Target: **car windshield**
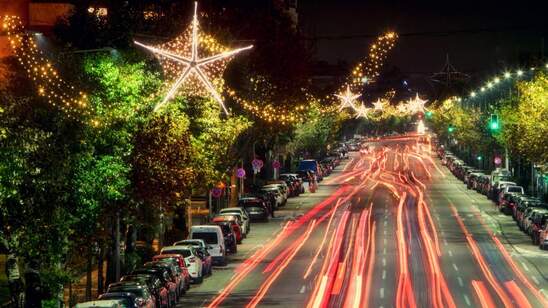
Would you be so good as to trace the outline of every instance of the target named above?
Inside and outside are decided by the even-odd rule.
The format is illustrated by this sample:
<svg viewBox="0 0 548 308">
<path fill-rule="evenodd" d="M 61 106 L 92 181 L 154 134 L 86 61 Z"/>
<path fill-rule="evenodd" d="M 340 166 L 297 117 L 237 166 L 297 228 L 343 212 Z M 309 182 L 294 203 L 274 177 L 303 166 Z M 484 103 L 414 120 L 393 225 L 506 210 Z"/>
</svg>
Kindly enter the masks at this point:
<svg viewBox="0 0 548 308">
<path fill-rule="evenodd" d="M 205 243 L 210 244 L 218 244 L 217 233 L 213 232 L 193 232 L 192 234 L 192 238 L 195 239 L 200 239 L 204 240 Z"/>
<path fill-rule="evenodd" d="M 508 192 L 520 192 L 520 193 L 522 192 L 522 188 L 517 186 L 513 186 L 515 187 L 508 187 Z"/>
<path fill-rule="evenodd" d="M 186 258 L 192 255 L 191 251 L 188 249 L 169 249 L 167 250 L 163 250 L 162 253 L 165 254 L 179 254 Z"/>
</svg>

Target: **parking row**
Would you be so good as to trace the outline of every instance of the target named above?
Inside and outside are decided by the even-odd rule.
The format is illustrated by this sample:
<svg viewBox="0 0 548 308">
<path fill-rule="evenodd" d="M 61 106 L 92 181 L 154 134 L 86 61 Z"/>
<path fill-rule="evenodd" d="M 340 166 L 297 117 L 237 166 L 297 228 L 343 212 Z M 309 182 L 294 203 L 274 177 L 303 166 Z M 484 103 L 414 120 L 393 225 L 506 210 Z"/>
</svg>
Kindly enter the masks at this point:
<svg viewBox="0 0 548 308">
<path fill-rule="evenodd" d="M 530 236 L 533 245 L 538 245 L 540 249 L 546 250 L 548 247 L 548 204 L 540 198 L 528 195 L 525 191 L 523 187 L 518 185 L 514 180 L 510 171 L 498 168 L 488 175 L 483 171 L 467 165 L 456 156 L 449 151 L 439 149 L 438 154 L 442 161 L 454 175 L 465 183 L 468 189 L 474 190 L 492 200 L 497 208 L 503 213 L 507 215 L 511 215 L 519 229 Z"/>
</svg>

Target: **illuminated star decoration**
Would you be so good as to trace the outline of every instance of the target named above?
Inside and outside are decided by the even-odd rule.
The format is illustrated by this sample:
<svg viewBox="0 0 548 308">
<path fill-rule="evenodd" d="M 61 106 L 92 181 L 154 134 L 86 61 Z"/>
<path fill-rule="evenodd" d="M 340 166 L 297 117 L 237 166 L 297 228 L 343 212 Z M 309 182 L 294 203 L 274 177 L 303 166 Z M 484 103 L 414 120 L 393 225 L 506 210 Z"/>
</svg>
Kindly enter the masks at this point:
<svg viewBox="0 0 548 308">
<path fill-rule="evenodd" d="M 356 118 L 361 118 L 359 117 L 367 118 L 370 110 L 370 108 L 365 107 L 365 106 L 362 102 L 355 110 L 356 112 Z"/>
<path fill-rule="evenodd" d="M 336 94 L 334 95 L 340 99 L 341 99 L 341 104 L 339 108 L 339 110 L 341 110 L 347 107 L 350 107 L 356 111 L 358 111 L 357 110 L 353 102 L 362 95 L 352 93 L 349 86 L 348 85 L 344 93 Z"/>
<path fill-rule="evenodd" d="M 428 100 L 422 100 L 417 93 L 415 98 L 408 101 L 407 108 L 409 112 L 413 114 L 418 113 L 424 113 L 425 108 L 424 106 L 427 101 Z"/>
<path fill-rule="evenodd" d="M 228 50 L 208 57 L 200 58 L 198 51 L 199 43 L 202 42 L 198 32 L 197 3 L 195 1 L 194 14 L 192 22 L 191 44 L 190 57 L 177 50 L 174 52 L 171 50 L 146 45 L 136 41 L 134 43 L 149 50 L 156 55 L 173 61 L 180 70 L 179 75 L 171 87 L 162 101 L 155 106 L 154 111 L 156 111 L 173 98 L 179 88 L 189 76 L 196 77 L 209 93 L 220 105 L 227 116 L 228 111 L 219 92 L 215 88 L 210 79 L 221 76 L 223 72 L 215 72 L 218 74 L 213 74 L 207 70 L 215 63 L 226 59 L 242 51 L 250 49 L 253 47 L 252 45 L 245 47 L 232 50 Z M 167 43 L 167 47 L 181 42 L 179 38 L 172 44 Z M 164 65 L 164 71 L 174 70 L 171 68 L 166 68 Z"/>
<path fill-rule="evenodd" d="M 373 104 L 374 108 L 372 108 L 376 111 L 383 111 L 384 107 L 384 103 L 380 98 L 375 102 Z"/>
<path fill-rule="evenodd" d="M 407 106 L 401 103 L 397 105 L 397 111 L 400 113 L 407 113 L 408 109 Z"/>
</svg>

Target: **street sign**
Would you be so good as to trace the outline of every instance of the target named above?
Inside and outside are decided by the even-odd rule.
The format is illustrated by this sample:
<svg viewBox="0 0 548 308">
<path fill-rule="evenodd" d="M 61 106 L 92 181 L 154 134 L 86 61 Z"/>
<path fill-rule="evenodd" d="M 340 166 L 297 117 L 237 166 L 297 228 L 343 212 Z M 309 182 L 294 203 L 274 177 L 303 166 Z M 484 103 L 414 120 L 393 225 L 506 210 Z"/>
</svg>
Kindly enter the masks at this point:
<svg viewBox="0 0 548 308">
<path fill-rule="evenodd" d="M 281 163 L 277 160 L 274 160 L 272 164 L 273 168 L 275 169 L 279 169 L 281 167 Z"/>
<path fill-rule="evenodd" d="M 237 177 L 241 179 L 242 178 L 244 178 L 246 174 L 245 169 L 241 168 L 238 168 L 236 174 Z"/>
</svg>

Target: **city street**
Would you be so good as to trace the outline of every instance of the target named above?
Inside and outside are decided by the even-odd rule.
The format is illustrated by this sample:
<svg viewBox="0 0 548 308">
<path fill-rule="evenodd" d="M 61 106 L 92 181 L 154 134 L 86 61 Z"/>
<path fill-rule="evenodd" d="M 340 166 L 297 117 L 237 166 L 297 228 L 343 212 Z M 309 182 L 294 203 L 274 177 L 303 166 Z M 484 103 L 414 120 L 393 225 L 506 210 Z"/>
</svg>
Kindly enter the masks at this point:
<svg viewBox="0 0 548 308">
<path fill-rule="evenodd" d="M 308 1 L 286 0 L 240 1 L 0 0 L 0 308 L 154 308 L 197 307 L 416 308 L 497 307 L 548 308 L 548 59 L 545 52 L 546 17 L 541 3 L 514 2 L 502 5 L 479 1 Z"/>
<path fill-rule="evenodd" d="M 319 306 L 340 307 L 344 305 L 379 307 L 427 306 L 438 307 L 545 307 L 548 302 L 546 298 L 548 261 L 536 247 L 529 245 L 530 240 L 511 225 L 511 218 L 498 213 L 491 202 L 482 195 L 469 191 L 443 167 L 430 151 L 428 144 L 417 143 L 418 137 L 403 136 L 370 142 L 373 154 L 352 153 L 351 158 L 321 184 L 323 196 L 313 205 L 296 209 L 289 203 L 287 210 L 280 212 L 280 218 L 266 225 L 257 225 L 254 230 L 259 233 L 249 238 L 248 248 L 239 253 L 230 267 L 215 270 L 224 274 L 190 290 L 179 306 L 239 307 L 272 306 L 292 307 Z"/>
</svg>

